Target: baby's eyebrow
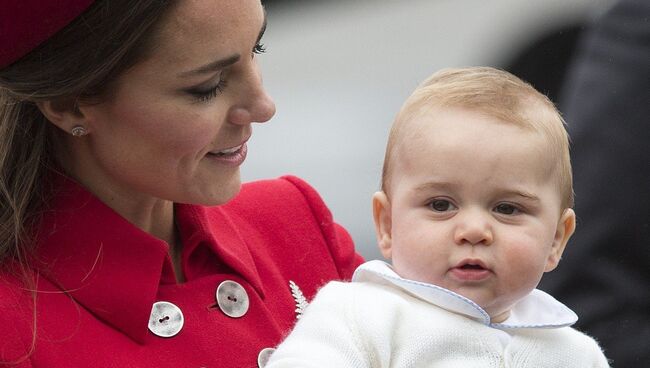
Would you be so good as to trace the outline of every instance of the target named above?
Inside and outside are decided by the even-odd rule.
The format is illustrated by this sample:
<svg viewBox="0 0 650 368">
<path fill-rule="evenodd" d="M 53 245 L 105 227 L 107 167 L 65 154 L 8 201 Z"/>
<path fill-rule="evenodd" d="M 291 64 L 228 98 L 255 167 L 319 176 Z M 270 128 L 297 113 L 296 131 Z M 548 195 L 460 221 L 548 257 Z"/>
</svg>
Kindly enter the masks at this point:
<svg viewBox="0 0 650 368">
<path fill-rule="evenodd" d="M 414 188 L 415 193 L 416 192 L 424 192 L 432 190 L 449 190 L 454 187 L 454 184 L 453 184 L 449 182 L 435 182 L 431 181 L 433 182 L 428 182 L 421 184 Z"/>
<path fill-rule="evenodd" d="M 533 201 L 540 201 L 539 197 L 533 193 L 532 193 L 522 190 L 514 189 L 516 190 L 505 190 L 502 195 L 509 196 L 515 196 L 522 197 L 528 200 Z"/>
<path fill-rule="evenodd" d="M 433 190 L 437 190 L 450 191 L 456 186 L 450 182 L 441 182 L 431 181 L 419 185 L 412 190 L 416 193 L 427 192 Z M 519 197 L 532 202 L 539 202 L 540 200 L 538 196 L 531 192 L 521 189 L 503 189 L 498 192 L 498 195 L 502 197 Z"/>
</svg>

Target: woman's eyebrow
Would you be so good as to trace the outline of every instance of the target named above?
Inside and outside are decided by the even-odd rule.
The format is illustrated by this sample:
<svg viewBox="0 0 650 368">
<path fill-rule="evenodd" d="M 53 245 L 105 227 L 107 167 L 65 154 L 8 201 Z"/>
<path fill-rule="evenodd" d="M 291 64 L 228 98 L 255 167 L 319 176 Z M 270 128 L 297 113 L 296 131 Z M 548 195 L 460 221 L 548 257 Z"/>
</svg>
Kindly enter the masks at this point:
<svg viewBox="0 0 650 368">
<path fill-rule="evenodd" d="M 206 74 L 215 72 L 235 63 L 240 59 L 240 54 L 235 54 L 228 57 L 221 59 L 215 61 L 202 66 L 192 70 L 184 72 L 178 74 L 178 77 L 188 77 Z"/>
<path fill-rule="evenodd" d="M 223 59 L 217 60 L 189 71 L 183 72 L 178 74 L 178 77 L 191 77 L 215 72 L 235 63 L 241 58 L 240 54 L 235 54 L 230 56 Z M 267 25 L 267 14 L 264 8 L 264 20 L 257 38 L 256 43 L 257 45 L 259 43 L 265 32 Z"/>
<path fill-rule="evenodd" d="M 267 13 L 265 8 L 263 8 L 264 17 L 262 26 L 261 27 L 258 37 L 256 41 L 256 44 L 260 44 L 259 43 L 263 36 L 266 30 L 267 26 Z"/>
</svg>

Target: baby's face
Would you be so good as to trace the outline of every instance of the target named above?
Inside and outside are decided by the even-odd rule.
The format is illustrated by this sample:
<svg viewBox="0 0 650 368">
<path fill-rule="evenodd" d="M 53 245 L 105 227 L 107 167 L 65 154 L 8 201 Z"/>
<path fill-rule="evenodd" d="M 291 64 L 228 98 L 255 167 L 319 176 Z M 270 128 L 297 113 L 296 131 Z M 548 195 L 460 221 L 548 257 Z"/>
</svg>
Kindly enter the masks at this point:
<svg viewBox="0 0 650 368">
<path fill-rule="evenodd" d="M 554 268 L 573 229 L 573 211 L 560 209 L 560 192 L 550 174 L 551 165 L 542 135 L 467 110 L 447 109 L 426 113 L 410 122 L 396 149 L 390 181 L 390 204 L 385 196 L 381 208 L 386 236 L 379 241 L 384 255 L 391 259 L 396 272 L 403 277 L 442 286 L 475 301 L 489 313 L 495 323 L 504 320 L 513 304 L 536 287 L 543 273 Z M 376 211 L 383 193 L 378 193 L 374 199 Z"/>
</svg>

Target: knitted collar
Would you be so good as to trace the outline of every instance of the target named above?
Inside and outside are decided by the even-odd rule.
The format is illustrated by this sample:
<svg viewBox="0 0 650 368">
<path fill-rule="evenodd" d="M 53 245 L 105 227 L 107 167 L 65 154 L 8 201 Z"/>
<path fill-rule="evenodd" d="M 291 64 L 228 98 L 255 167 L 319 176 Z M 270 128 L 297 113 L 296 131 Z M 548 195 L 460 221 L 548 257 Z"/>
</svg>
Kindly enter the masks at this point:
<svg viewBox="0 0 650 368">
<path fill-rule="evenodd" d="M 477 304 L 471 300 L 447 289 L 434 285 L 402 278 L 394 272 L 390 265 L 382 261 L 374 260 L 365 263 L 357 268 L 352 278 L 352 282 L 370 282 L 394 286 L 418 298 L 447 310 L 467 316 L 491 327 L 499 329 L 534 328 L 558 328 L 573 325 L 578 319 L 577 315 L 570 309 L 545 292 L 535 289 L 529 294 L 512 307 L 509 318 L 500 323 L 491 323 L 488 313 Z"/>
</svg>

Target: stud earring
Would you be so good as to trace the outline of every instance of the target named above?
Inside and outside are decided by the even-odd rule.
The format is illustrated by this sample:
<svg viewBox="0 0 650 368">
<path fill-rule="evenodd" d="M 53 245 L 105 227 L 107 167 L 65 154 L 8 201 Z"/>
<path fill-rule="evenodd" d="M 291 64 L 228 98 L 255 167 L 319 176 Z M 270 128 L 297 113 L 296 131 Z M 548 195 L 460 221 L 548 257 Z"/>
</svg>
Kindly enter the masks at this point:
<svg viewBox="0 0 650 368">
<path fill-rule="evenodd" d="M 85 127 L 81 125 L 77 125 L 72 128 L 71 131 L 72 136 L 77 137 L 79 137 L 87 135 L 88 133 Z"/>
</svg>

